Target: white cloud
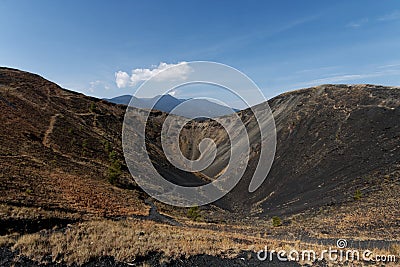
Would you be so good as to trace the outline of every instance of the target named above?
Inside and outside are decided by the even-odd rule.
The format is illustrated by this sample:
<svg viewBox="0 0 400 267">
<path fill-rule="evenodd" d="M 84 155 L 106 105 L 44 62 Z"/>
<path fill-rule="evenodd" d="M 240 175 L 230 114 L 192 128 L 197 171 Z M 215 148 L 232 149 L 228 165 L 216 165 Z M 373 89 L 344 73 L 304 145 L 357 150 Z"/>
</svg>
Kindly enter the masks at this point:
<svg viewBox="0 0 400 267">
<path fill-rule="evenodd" d="M 128 73 L 121 71 L 119 71 L 115 73 L 115 80 L 118 88 L 123 88 L 128 86 L 130 79 Z"/>
<path fill-rule="evenodd" d="M 190 72 L 192 72 L 192 68 L 186 62 L 182 62 L 175 64 L 170 64 L 162 62 L 157 66 L 155 66 L 151 69 L 146 68 L 144 69 L 140 68 L 134 69 L 133 68 L 131 76 L 127 73 L 123 71 L 119 71 L 115 73 L 116 83 L 118 88 L 124 88 L 130 86 L 134 86 L 140 82 L 147 80 L 155 75 L 158 75 L 154 78 L 160 81 L 167 81 L 185 80 Z"/>
</svg>

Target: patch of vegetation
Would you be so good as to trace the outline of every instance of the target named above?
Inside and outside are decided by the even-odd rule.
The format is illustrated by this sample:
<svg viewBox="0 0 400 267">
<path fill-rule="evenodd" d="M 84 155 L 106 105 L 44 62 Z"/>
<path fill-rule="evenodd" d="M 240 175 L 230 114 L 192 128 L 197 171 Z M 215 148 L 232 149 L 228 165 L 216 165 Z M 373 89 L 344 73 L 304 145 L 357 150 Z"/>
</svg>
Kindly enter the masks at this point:
<svg viewBox="0 0 400 267">
<path fill-rule="evenodd" d="M 273 216 L 272 219 L 272 223 L 273 227 L 278 227 L 282 225 L 282 223 L 281 219 L 277 216 Z"/>
<path fill-rule="evenodd" d="M 109 182 L 114 186 L 122 174 L 122 165 L 121 161 L 117 158 L 117 155 L 115 151 L 112 151 L 109 153 L 109 157 L 110 165 L 108 169 L 108 178 Z"/>
<path fill-rule="evenodd" d="M 117 155 L 115 151 L 111 151 L 109 154 L 109 160 L 110 162 L 118 160 L 117 159 Z"/>
<path fill-rule="evenodd" d="M 33 192 L 33 190 L 31 189 L 26 189 L 25 193 L 26 192 L 28 194 L 32 194 Z"/>
<path fill-rule="evenodd" d="M 96 111 L 96 106 L 94 102 L 91 102 L 89 109 L 89 111 L 93 113 L 94 112 Z"/>
<path fill-rule="evenodd" d="M 87 148 L 88 143 L 87 139 L 84 139 L 82 143 L 82 148 L 85 149 Z"/>
<path fill-rule="evenodd" d="M 133 221 L 123 220 L 119 221 L 104 220 L 100 221 L 92 221 L 71 225 L 66 232 L 54 231 L 45 235 L 37 233 L 24 235 L 5 242 L 13 244 L 12 249 L 33 260 L 44 264 L 48 263 L 47 259 L 56 257 L 70 266 L 82 266 L 98 258 L 106 256 L 114 256 L 116 261 L 132 262 L 134 258 L 146 256 L 153 251 L 159 251 L 166 259 L 173 260 L 200 254 L 215 255 L 224 255 L 228 257 L 235 257 L 240 251 L 249 249 L 249 244 L 258 248 L 265 245 L 265 240 L 261 243 L 259 239 L 247 235 L 202 229 L 178 228 L 149 221 Z M 271 247 L 278 247 L 274 245 L 267 244 Z"/>
<path fill-rule="evenodd" d="M 70 141 L 70 145 L 71 147 L 75 145 L 76 141 L 76 140 L 74 136 Z"/>
<path fill-rule="evenodd" d="M 355 199 L 353 200 L 360 200 L 362 197 L 362 192 L 358 189 L 357 189 L 354 194 L 353 198 Z"/>
<path fill-rule="evenodd" d="M 187 215 L 188 217 L 194 221 L 199 221 L 201 219 L 200 210 L 198 206 L 193 206 L 195 207 L 192 207 L 188 210 Z"/>
<path fill-rule="evenodd" d="M 88 142 L 87 138 L 86 140 L 85 138 L 82 143 L 82 155 L 85 156 L 87 152 Z"/>
<path fill-rule="evenodd" d="M 109 153 L 111 150 L 111 143 L 109 141 L 105 140 L 103 142 L 105 152 Z"/>
</svg>

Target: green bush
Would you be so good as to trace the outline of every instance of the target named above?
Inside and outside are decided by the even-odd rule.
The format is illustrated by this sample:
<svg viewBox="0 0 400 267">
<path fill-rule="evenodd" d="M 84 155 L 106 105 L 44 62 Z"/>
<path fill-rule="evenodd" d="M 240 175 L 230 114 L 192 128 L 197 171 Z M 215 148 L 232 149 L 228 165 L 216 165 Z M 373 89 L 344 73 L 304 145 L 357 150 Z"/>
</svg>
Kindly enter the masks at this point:
<svg viewBox="0 0 400 267">
<path fill-rule="evenodd" d="M 354 200 L 360 200 L 362 197 L 362 192 L 358 189 L 357 189 L 354 194 Z"/>
<path fill-rule="evenodd" d="M 108 173 L 108 179 L 111 184 L 115 185 L 122 173 L 121 167 L 121 163 L 119 161 L 115 161 L 109 166 Z"/>
<path fill-rule="evenodd" d="M 272 219 L 272 223 L 273 227 L 278 227 L 282 225 L 281 219 L 277 216 L 273 216 Z"/>
<path fill-rule="evenodd" d="M 82 148 L 85 149 L 87 148 L 88 144 L 88 140 L 86 139 L 84 139 L 82 143 Z"/>
<path fill-rule="evenodd" d="M 200 210 L 198 206 L 194 206 L 189 209 L 187 213 L 188 217 L 194 221 L 199 221 L 201 219 Z"/>
<path fill-rule="evenodd" d="M 94 102 L 91 102 L 89 109 L 90 112 L 95 112 L 96 110 L 96 106 Z"/>
<path fill-rule="evenodd" d="M 105 140 L 103 144 L 104 144 L 104 149 L 106 153 L 107 151 L 107 153 L 111 150 L 111 146 L 110 142 L 109 142 Z"/>
<path fill-rule="evenodd" d="M 88 140 L 86 139 L 84 139 L 82 143 L 82 156 L 86 156 L 86 155 L 88 151 L 87 146 L 88 148 Z"/>
<path fill-rule="evenodd" d="M 112 162 L 117 160 L 117 155 L 115 151 L 114 150 L 110 152 L 109 155 L 109 161 Z"/>
<path fill-rule="evenodd" d="M 122 165 L 120 161 L 118 160 L 117 155 L 115 151 L 111 151 L 109 154 L 109 157 L 110 165 L 108 169 L 108 179 L 111 184 L 115 185 L 118 180 L 122 174 Z"/>
</svg>

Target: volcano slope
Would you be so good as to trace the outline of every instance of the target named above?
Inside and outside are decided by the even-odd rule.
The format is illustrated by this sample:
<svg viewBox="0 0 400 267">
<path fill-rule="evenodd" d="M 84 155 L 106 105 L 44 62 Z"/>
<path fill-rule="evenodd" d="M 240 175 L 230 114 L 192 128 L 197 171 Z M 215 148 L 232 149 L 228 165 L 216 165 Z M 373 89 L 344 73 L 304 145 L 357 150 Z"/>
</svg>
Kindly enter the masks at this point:
<svg viewBox="0 0 400 267">
<path fill-rule="evenodd" d="M 317 87 L 286 93 L 271 99 L 269 103 L 275 119 L 277 135 L 277 146 L 273 165 L 263 185 L 253 193 L 248 193 L 248 186 L 259 158 L 260 140 L 259 127 L 251 109 L 239 111 L 239 116 L 246 126 L 251 146 L 249 163 L 243 178 L 230 194 L 218 201 L 216 205 L 227 210 L 261 216 L 294 214 L 309 209 L 318 209 L 319 207 L 333 205 L 353 200 L 355 193 L 366 195 L 377 190 L 388 176 L 395 181 L 400 165 L 399 140 L 400 132 L 400 89 L 370 85 L 323 85 Z M 182 129 L 180 139 L 180 149 L 188 159 L 197 159 L 200 155 L 198 146 L 203 138 L 211 138 L 215 142 L 218 149 L 215 161 L 201 173 L 210 181 L 222 172 L 228 163 L 230 155 L 230 141 L 225 130 L 217 121 L 210 120 L 192 121 Z M 161 151 L 161 128 L 167 114 L 153 113 L 151 128 L 147 126 L 151 144 Z M 160 157 L 160 153 L 149 153 L 155 163 Z M 265 104 L 259 104 L 254 110 L 261 110 L 265 108 Z M 221 120 L 231 120 L 230 115 Z M 177 116 L 174 121 L 181 120 Z"/>
<path fill-rule="evenodd" d="M 266 233 L 278 237 L 306 235 L 315 238 L 344 237 L 370 239 L 394 239 L 399 236 L 400 214 L 398 209 L 400 168 L 400 88 L 371 85 L 325 85 L 282 94 L 268 101 L 274 116 L 277 133 L 277 144 L 274 162 L 266 180 L 256 192 L 248 193 L 248 186 L 258 161 L 260 146 L 259 128 L 251 110 L 239 111 L 238 115 L 248 129 L 251 146 L 248 167 L 239 183 L 228 195 L 209 206 L 200 208 L 202 223 L 189 222 L 186 215 L 187 209 L 178 209 L 154 201 L 158 209 L 183 223 L 183 229 L 162 224 L 154 226 L 161 237 L 146 232 L 151 222 L 141 222 L 140 217 L 148 215 L 150 207 L 145 201 L 148 196 L 138 187 L 128 171 L 122 155 L 121 132 L 126 106 L 117 105 L 63 89 L 37 75 L 9 68 L 0 68 L 1 146 L 0 193 L 2 234 L 19 233 L 31 233 L 58 225 L 70 225 L 61 232 L 53 230 L 45 235 L 7 236 L 0 244 L 7 244 L 40 262 L 44 259 L 61 257 L 65 262 L 83 263 L 95 257 L 110 255 L 123 260 L 156 251 L 169 257 L 187 256 L 201 254 L 221 255 L 232 249 L 246 249 L 247 244 L 266 243 L 269 238 L 256 240 Z M 188 159 L 199 158 L 198 144 L 206 137 L 213 139 L 218 149 L 216 160 L 203 172 L 187 173 L 171 165 L 165 156 L 161 144 L 161 127 L 168 114 L 153 110 L 146 125 L 146 147 L 153 165 L 165 178 L 177 184 L 192 186 L 208 183 L 223 173 L 229 158 L 231 144 L 225 130 L 215 120 L 198 120 L 189 122 L 181 131 L 179 148 Z M 149 241 L 142 250 L 131 250 L 128 240 L 120 241 L 130 249 L 120 251 L 107 247 L 89 250 L 90 242 L 105 244 L 109 241 L 98 237 L 110 225 L 112 240 L 120 236 L 132 236 L 126 233 L 128 226 L 110 221 L 93 222 L 105 219 L 135 218 L 129 225 L 136 225 L 138 235 Z M 164 232 L 179 231 L 174 250 L 149 243 L 152 238 L 166 241 Z M 71 243 L 60 245 L 54 241 L 80 236 L 86 232 L 79 255 Z M 149 176 L 140 157 L 132 157 L 133 176 Z M 191 240 L 198 235 L 208 235 L 193 250 L 181 240 Z M 284 224 L 280 227 L 271 227 L 270 216 L 280 216 Z M 214 249 L 215 237 L 224 249 Z M 44 242 L 51 247 L 37 247 Z M 230 235 L 241 231 L 241 236 Z M 265 104 L 254 107 L 261 110 Z"/>
<path fill-rule="evenodd" d="M 121 175 L 118 182 L 121 188 L 111 186 L 108 180 L 109 157 L 110 153 L 122 161 L 120 137 L 124 108 L 70 91 L 65 90 L 37 75 L 11 69 L 3 68 L 0 71 L 0 98 L 2 127 L 0 131 L 1 145 L 0 157 L 1 161 L 1 191 L 0 202 L 12 205 L 71 211 L 109 216 L 127 214 L 141 214 L 147 211 L 146 205 L 139 200 L 137 190 L 127 175 Z M 122 188 L 131 188 L 134 190 L 120 189 Z"/>
<path fill-rule="evenodd" d="M 365 195 L 378 189 L 384 177 L 394 177 L 399 170 L 400 156 L 399 150 L 400 142 L 400 89 L 369 85 L 324 85 L 318 87 L 291 92 L 276 97 L 269 101 L 276 122 L 277 136 L 277 147 L 274 162 L 266 181 L 260 189 L 252 194 L 248 194 L 244 188 L 246 184 L 246 174 L 243 180 L 243 184 L 236 187 L 232 193 L 233 197 L 226 203 L 234 203 L 236 199 L 242 201 L 234 206 L 263 214 L 277 215 L 295 213 L 305 209 L 312 209 L 352 200 L 356 191 L 360 190 Z M 254 168 L 251 161 L 249 170 Z M 243 111 L 244 115 L 249 111 Z"/>
</svg>

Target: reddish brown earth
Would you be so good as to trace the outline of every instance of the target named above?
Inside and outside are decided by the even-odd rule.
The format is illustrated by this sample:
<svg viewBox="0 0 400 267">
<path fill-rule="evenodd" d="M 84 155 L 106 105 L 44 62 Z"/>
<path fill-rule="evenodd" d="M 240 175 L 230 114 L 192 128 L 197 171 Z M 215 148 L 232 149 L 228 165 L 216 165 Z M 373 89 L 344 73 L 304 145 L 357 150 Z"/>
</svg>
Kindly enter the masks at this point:
<svg viewBox="0 0 400 267">
<path fill-rule="evenodd" d="M 15 70 L 2 68 L 0 72 L 0 101 L 2 126 L 0 131 L 1 147 L 0 153 L 1 167 L 0 173 L 1 185 L 0 203 L 55 209 L 60 209 L 76 212 L 110 216 L 136 214 L 145 214 L 149 208 L 139 199 L 139 191 L 119 188 L 110 184 L 107 178 L 109 163 L 108 155 L 113 149 L 122 160 L 120 135 L 124 108 L 70 91 L 65 90 L 39 76 Z M 130 187 L 135 186 L 124 172 L 125 182 L 121 178 L 120 187 Z"/>
</svg>

